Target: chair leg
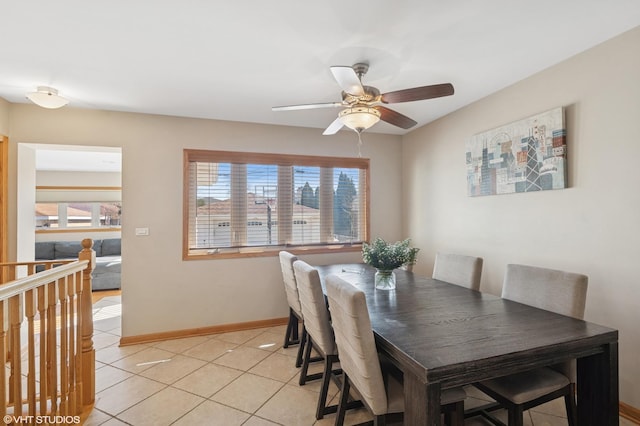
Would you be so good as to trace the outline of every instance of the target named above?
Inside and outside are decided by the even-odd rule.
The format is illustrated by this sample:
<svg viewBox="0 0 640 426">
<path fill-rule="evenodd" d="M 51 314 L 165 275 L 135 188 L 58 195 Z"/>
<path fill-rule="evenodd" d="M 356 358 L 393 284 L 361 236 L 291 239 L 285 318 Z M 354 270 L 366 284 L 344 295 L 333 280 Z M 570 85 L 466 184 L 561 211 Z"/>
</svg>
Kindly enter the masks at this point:
<svg viewBox="0 0 640 426">
<path fill-rule="evenodd" d="M 310 335 L 306 332 L 304 335 L 304 353 L 302 361 L 302 366 L 299 379 L 299 385 L 304 385 L 307 381 L 320 379 L 323 377 L 323 373 L 308 374 L 308 367 L 311 362 L 324 361 L 324 359 L 322 356 L 316 357 L 311 357 L 311 352 L 313 348 L 313 342 Z"/>
<path fill-rule="evenodd" d="M 298 318 L 294 313 L 293 317 L 294 316 L 292 331 L 292 341 L 297 342 L 299 342 L 299 320 Z"/>
<path fill-rule="evenodd" d="M 568 426 L 577 426 L 577 406 L 575 396 L 575 385 L 576 384 L 572 383 L 568 386 L 570 387 L 569 393 L 565 395 L 565 403 L 567 414 Z"/>
<path fill-rule="evenodd" d="M 290 343 L 290 338 L 292 327 L 292 320 L 293 316 L 291 308 L 290 309 L 289 319 L 288 321 L 284 339 L 283 348 L 288 348 Z"/>
<path fill-rule="evenodd" d="M 303 385 L 306 383 L 307 377 L 308 368 L 310 360 L 312 347 L 312 342 L 310 337 L 303 330 L 303 334 L 306 336 L 305 341 L 305 351 L 303 359 L 302 364 L 299 381 L 299 385 Z"/>
<path fill-rule="evenodd" d="M 328 390 L 330 384 L 330 380 L 333 373 L 332 368 L 334 361 L 337 361 L 337 356 L 333 355 L 327 355 L 324 360 L 324 368 L 321 387 L 318 402 L 316 414 L 316 419 L 319 420 L 323 418 L 324 414 L 335 412 L 336 406 L 327 407 L 326 405 Z"/>
<path fill-rule="evenodd" d="M 324 357 L 321 356 L 317 357 L 311 357 L 311 353 L 314 346 L 311 336 L 307 333 L 304 334 L 306 335 L 305 340 L 304 353 L 302 361 L 302 366 L 299 379 L 299 385 L 304 385 L 307 381 L 320 379 L 323 377 L 323 373 L 308 374 L 308 368 L 310 363 L 313 362 L 324 361 Z"/>
<path fill-rule="evenodd" d="M 295 363 L 296 368 L 299 368 L 302 364 L 303 354 L 305 346 L 307 343 L 308 338 L 306 330 L 303 323 L 302 333 L 301 340 L 300 338 L 300 343 L 296 359 L 296 365 Z"/>
<path fill-rule="evenodd" d="M 344 419 L 347 407 L 349 396 L 350 385 L 348 376 L 344 372 L 341 390 L 341 394 L 337 411 L 336 416 L 335 426 L 343 426 L 344 422 Z"/>
<path fill-rule="evenodd" d="M 285 337 L 283 347 L 287 348 L 291 345 L 299 343 L 298 336 L 298 319 L 291 308 L 290 307 L 290 311 L 289 320 L 287 325 Z"/>
</svg>

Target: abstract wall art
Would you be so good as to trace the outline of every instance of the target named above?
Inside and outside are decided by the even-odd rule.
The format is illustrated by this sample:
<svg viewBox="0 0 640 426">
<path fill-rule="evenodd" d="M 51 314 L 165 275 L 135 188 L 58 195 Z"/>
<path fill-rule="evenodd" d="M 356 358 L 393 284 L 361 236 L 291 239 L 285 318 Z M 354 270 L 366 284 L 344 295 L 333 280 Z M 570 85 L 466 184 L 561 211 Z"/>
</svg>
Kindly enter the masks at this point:
<svg viewBox="0 0 640 426">
<path fill-rule="evenodd" d="M 564 109 L 560 107 L 472 136 L 466 143 L 466 156 L 468 191 L 468 196 L 478 196 L 560 189 L 567 187 L 567 160 L 566 132 L 564 122 Z"/>
</svg>

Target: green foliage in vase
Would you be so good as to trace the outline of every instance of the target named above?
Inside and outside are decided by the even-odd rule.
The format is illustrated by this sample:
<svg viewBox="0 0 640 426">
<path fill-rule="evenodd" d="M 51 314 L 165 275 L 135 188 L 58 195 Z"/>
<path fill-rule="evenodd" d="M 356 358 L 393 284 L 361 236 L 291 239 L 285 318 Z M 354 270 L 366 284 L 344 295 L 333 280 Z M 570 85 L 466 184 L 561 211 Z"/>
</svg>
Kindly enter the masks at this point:
<svg viewBox="0 0 640 426">
<path fill-rule="evenodd" d="M 409 249 L 409 256 L 406 262 L 404 263 L 413 265 L 414 264 L 417 262 L 417 253 L 418 253 L 420 249 L 418 248 L 413 247 Z"/>
<path fill-rule="evenodd" d="M 388 243 L 384 240 L 380 238 L 376 238 L 374 242 L 370 244 L 364 243 L 362 250 L 364 262 L 380 270 L 392 270 L 412 261 L 415 262 L 415 257 L 419 249 L 410 247 L 410 239 L 407 239 L 393 243 Z"/>
</svg>

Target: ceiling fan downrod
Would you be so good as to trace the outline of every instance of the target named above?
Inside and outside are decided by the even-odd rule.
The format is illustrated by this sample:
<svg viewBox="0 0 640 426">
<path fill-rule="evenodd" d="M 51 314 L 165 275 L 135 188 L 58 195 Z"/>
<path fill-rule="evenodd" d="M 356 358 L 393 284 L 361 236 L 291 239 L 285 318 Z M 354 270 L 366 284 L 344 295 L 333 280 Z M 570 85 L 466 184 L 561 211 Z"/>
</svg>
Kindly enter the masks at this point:
<svg viewBox="0 0 640 426">
<path fill-rule="evenodd" d="M 368 63 L 357 63 L 352 66 L 352 67 L 361 82 L 363 76 L 368 72 L 369 67 Z"/>
</svg>

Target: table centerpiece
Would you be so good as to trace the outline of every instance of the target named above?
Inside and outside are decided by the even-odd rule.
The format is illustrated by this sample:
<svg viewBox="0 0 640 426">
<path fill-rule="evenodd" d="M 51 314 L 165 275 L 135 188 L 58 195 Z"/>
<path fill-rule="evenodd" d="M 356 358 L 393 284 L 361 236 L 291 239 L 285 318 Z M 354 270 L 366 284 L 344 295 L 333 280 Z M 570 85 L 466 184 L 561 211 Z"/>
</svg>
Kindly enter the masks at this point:
<svg viewBox="0 0 640 426">
<path fill-rule="evenodd" d="M 385 290 L 393 290 L 396 286 L 396 278 L 393 270 L 411 261 L 415 261 L 415 256 L 417 249 L 410 247 L 410 239 L 389 243 L 381 238 L 376 238 L 372 244 L 363 243 L 362 253 L 364 262 L 372 266 L 377 269 L 375 276 L 375 285 L 376 289 Z"/>
</svg>

